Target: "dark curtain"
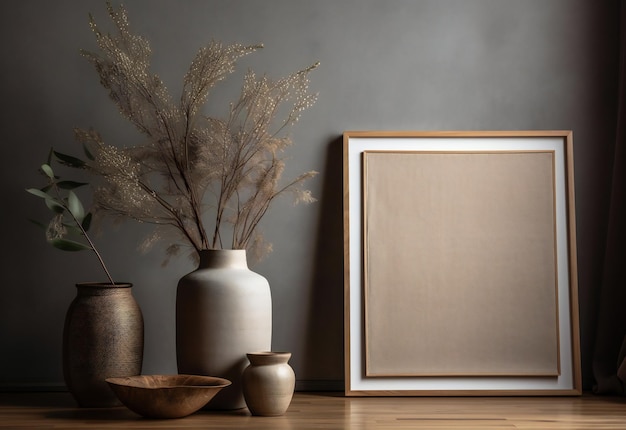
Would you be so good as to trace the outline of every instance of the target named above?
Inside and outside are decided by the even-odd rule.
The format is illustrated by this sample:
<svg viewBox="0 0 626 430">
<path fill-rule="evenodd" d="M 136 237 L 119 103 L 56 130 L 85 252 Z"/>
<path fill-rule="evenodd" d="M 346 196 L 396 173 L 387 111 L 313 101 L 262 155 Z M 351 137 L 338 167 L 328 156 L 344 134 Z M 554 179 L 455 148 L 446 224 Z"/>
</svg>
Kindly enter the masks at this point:
<svg viewBox="0 0 626 430">
<path fill-rule="evenodd" d="M 617 115 L 615 123 L 614 158 L 612 169 L 611 195 L 606 245 L 597 324 L 596 343 L 593 358 L 594 392 L 600 394 L 626 394 L 626 219 L 626 0 L 620 0 L 619 84 L 617 98 Z"/>
</svg>

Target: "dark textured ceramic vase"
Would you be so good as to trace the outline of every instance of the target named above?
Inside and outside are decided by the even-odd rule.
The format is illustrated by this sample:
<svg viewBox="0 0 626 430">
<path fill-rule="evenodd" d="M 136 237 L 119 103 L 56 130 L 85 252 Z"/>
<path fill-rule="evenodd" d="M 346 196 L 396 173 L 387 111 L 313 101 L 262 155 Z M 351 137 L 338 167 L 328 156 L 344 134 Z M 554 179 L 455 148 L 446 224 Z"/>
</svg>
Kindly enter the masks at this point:
<svg viewBox="0 0 626 430">
<path fill-rule="evenodd" d="M 272 307 L 269 283 L 266 278 L 248 269 L 245 250 L 208 250 L 200 252 L 200 264 L 198 269 L 183 277 L 178 283 L 176 307 L 176 336 L 178 373 L 212 376 L 228 379 L 233 383 L 219 392 L 208 404 L 206 409 L 238 409 L 246 406 L 241 387 L 241 376 L 248 363 L 246 353 L 250 351 L 267 350 L 271 347 L 272 323 Z"/>
<path fill-rule="evenodd" d="M 66 385 L 80 407 L 109 407 L 122 405 L 104 379 L 108 378 L 139 375 L 142 367 L 144 340 L 144 329 L 142 313 L 131 292 L 132 284 L 124 283 L 114 285 L 103 283 L 81 283 L 76 285 L 77 295 L 70 305 L 66 316 L 63 337 L 63 368 Z"/>
</svg>

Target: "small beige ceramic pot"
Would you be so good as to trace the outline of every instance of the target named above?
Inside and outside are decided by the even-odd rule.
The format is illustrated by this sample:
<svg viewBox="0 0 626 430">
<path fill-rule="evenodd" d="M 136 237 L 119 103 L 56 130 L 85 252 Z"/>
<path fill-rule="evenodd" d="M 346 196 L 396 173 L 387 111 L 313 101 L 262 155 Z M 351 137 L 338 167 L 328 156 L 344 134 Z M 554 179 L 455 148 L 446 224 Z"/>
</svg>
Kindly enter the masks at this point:
<svg viewBox="0 0 626 430">
<path fill-rule="evenodd" d="M 288 362 L 291 356 L 290 352 L 256 352 L 247 354 L 250 364 L 245 369 L 242 376 L 242 384 L 245 401 L 251 413 L 258 416 L 276 416 L 284 414 L 290 405 L 293 396 L 295 385 L 295 374 Z"/>
</svg>

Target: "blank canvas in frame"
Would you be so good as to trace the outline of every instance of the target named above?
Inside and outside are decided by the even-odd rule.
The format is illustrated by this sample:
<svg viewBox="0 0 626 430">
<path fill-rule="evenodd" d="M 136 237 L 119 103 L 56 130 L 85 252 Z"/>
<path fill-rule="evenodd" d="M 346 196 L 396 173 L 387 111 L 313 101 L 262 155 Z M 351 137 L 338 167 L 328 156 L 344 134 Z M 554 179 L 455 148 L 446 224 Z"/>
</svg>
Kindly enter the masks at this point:
<svg viewBox="0 0 626 430">
<path fill-rule="evenodd" d="M 555 265 L 553 152 L 430 152 L 366 151 L 363 156 L 364 174 L 365 339 L 367 376 L 446 375 L 557 375 L 559 371 Z"/>
<path fill-rule="evenodd" d="M 571 222 L 573 193 L 567 176 L 571 173 L 571 134 L 567 132 L 435 132 L 427 133 L 353 133 L 345 135 L 347 206 L 358 210 L 347 213 L 347 285 L 346 394 L 422 394 L 505 393 L 576 394 L 580 390 L 575 289 Z M 353 274 L 360 273 L 357 286 Z"/>
</svg>

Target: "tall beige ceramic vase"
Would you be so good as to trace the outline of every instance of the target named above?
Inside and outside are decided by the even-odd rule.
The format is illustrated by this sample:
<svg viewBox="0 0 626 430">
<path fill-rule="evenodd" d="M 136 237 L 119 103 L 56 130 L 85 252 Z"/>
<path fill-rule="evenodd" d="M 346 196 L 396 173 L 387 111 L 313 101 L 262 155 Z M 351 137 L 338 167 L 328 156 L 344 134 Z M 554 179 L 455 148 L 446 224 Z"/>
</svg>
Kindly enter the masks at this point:
<svg viewBox="0 0 626 430">
<path fill-rule="evenodd" d="M 80 407 L 109 407 L 122 405 L 104 380 L 110 377 L 134 376 L 141 373 L 144 347 L 144 325 L 142 313 L 131 292 L 132 284 L 82 283 L 76 285 L 77 293 L 66 314 L 63 336 L 63 368 L 66 385 Z"/>
<path fill-rule="evenodd" d="M 176 304 L 176 341 L 178 372 L 182 374 L 195 374 L 220 377 L 230 380 L 232 385 L 220 391 L 207 405 L 205 409 L 238 409 L 246 406 L 242 391 L 241 379 L 243 371 L 248 364 L 246 352 L 271 349 L 272 317 L 272 307 L 269 283 L 266 278 L 248 269 L 245 250 L 206 250 L 200 252 L 200 263 L 198 269 L 181 278 L 178 284 Z"/>
</svg>

